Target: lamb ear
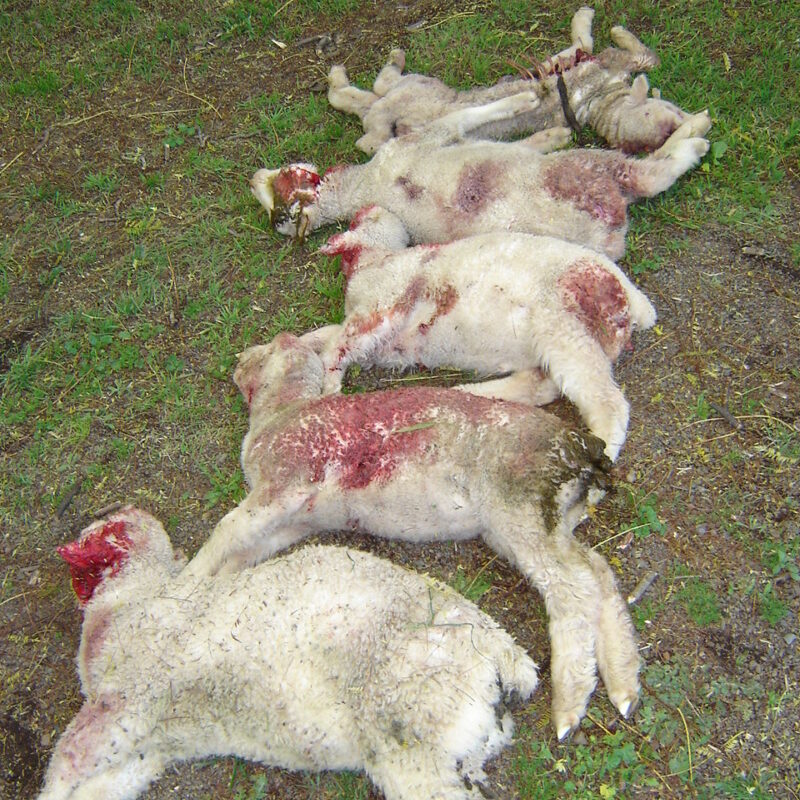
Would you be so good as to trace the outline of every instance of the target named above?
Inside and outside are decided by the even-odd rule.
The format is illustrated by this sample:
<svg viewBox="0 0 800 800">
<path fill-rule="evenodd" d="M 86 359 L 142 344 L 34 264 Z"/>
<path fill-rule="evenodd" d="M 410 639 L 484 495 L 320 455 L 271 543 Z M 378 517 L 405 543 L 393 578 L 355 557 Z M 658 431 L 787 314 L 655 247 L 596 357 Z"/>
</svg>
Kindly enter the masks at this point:
<svg viewBox="0 0 800 800">
<path fill-rule="evenodd" d="M 329 238 L 326 243 L 319 248 L 319 252 L 325 255 L 332 256 L 341 254 L 343 250 L 348 248 L 349 244 L 347 240 L 347 236 L 349 232 L 344 232 L 333 235 Z"/>
<path fill-rule="evenodd" d="M 631 87 L 631 91 L 629 97 L 631 104 L 636 105 L 642 104 L 646 101 L 649 89 L 649 84 L 647 78 L 644 74 L 639 74 L 634 80 Z"/>
<path fill-rule="evenodd" d="M 272 212 L 274 208 L 274 192 L 272 187 L 275 177 L 279 174 L 280 170 L 270 170 L 263 168 L 255 173 L 250 181 L 251 191 L 254 196 L 268 212 Z"/>
</svg>

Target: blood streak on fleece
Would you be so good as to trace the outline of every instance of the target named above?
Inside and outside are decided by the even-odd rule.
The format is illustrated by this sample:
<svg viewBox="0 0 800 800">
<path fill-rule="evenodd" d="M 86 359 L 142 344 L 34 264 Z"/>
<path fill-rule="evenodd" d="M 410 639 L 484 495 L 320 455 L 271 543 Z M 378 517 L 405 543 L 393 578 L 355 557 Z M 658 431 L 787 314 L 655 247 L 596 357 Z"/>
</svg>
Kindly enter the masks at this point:
<svg viewBox="0 0 800 800">
<path fill-rule="evenodd" d="M 121 521 L 109 521 L 83 539 L 58 548 L 57 551 L 70 567 L 73 588 L 82 605 L 86 604 L 91 598 L 98 584 L 106 577 L 117 573 L 128 556 L 132 543 L 125 531 L 125 524 Z"/>
<path fill-rule="evenodd" d="M 626 295 L 618 280 L 607 270 L 586 259 L 576 262 L 570 270 L 559 278 L 559 287 L 566 310 L 578 317 L 592 336 L 596 339 L 610 359 L 614 360 L 619 357 L 622 350 L 630 345 L 631 335 L 631 323 Z"/>
<path fill-rule="evenodd" d="M 437 437 L 437 424 L 465 419 L 472 423 L 502 424 L 513 415 L 530 412 L 526 406 L 474 396 L 463 392 L 421 388 L 352 396 L 332 395 L 311 402 L 294 417 L 259 434 L 248 447 L 251 452 L 257 448 L 270 455 L 268 469 L 262 478 L 271 485 L 269 494 L 282 492 L 291 478 L 302 475 L 313 484 L 332 477 L 344 489 L 362 489 L 374 481 L 381 482 L 388 480 L 396 469 L 410 458 L 418 457 L 430 449 Z"/>
</svg>

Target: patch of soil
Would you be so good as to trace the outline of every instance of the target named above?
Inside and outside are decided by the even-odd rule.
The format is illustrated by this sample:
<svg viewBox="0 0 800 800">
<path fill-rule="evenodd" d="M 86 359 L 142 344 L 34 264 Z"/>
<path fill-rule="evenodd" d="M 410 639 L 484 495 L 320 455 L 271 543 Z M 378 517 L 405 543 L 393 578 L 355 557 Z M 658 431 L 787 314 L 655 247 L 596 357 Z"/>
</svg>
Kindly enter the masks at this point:
<svg viewBox="0 0 800 800">
<path fill-rule="evenodd" d="M 800 661 L 797 638 L 800 588 L 783 573 L 770 580 L 773 596 L 787 607 L 786 617 L 769 626 L 759 612 L 766 581 L 760 550 L 771 543 L 789 545 L 799 534 L 800 479 L 780 433 L 800 427 L 800 338 L 798 329 L 797 272 L 783 242 L 753 242 L 729 229 L 681 231 L 679 225 L 662 235 L 683 245 L 662 269 L 637 279 L 658 309 L 659 329 L 636 336 L 636 351 L 618 365 L 616 374 L 632 406 L 629 438 L 614 472 L 618 486 L 576 534 L 599 549 L 612 561 L 624 596 L 652 569 L 659 576 L 643 600 L 652 610 L 640 633 L 646 664 L 685 664 L 691 678 L 690 703 L 706 709 L 709 686 L 721 687 L 704 757 L 696 763 L 696 780 L 768 767 L 789 783 L 800 771 L 800 730 L 796 702 Z M 24 267 L 9 274 L 0 335 L 0 374 L 30 342 L 33 349 L 46 338 L 51 321 L 75 308 L 76 298 L 105 301 L 110 265 L 127 257 L 130 245 L 124 210 L 148 204 L 141 179 L 166 168 L 162 138 L 134 115 L 165 115 L 186 101 L 184 76 L 195 95 L 214 103 L 204 135 L 236 163 L 242 195 L 247 197 L 246 176 L 259 166 L 257 141 L 240 135 L 241 104 L 268 89 L 283 95 L 323 90 L 328 65 L 344 61 L 352 71 L 374 67 L 392 46 L 414 46 L 407 27 L 433 23 L 461 10 L 462 4 L 435 1 L 407 4 L 380 1 L 339 19 L 310 19 L 299 41 L 283 50 L 245 39 L 176 54 L 165 79 L 152 85 L 140 80 L 117 88 L 112 102 L 98 93 L 82 100 L 43 132 L 24 126 L 21 109 L 10 110 L 0 156 L 27 151 L 26 180 L 86 199 L 86 207 L 63 224 L 75 244 L 63 259 L 38 247 L 12 255 Z M 0 650 L 5 688 L 0 693 L 0 794 L 25 800 L 35 795 L 55 741 L 81 704 L 74 662 L 81 620 L 53 545 L 75 537 L 108 493 L 147 506 L 166 521 L 175 544 L 194 553 L 221 511 L 204 505 L 207 481 L 198 470 L 199 459 L 229 473 L 239 468 L 226 437 L 242 438 L 247 420 L 231 422 L 232 384 L 221 379 L 208 388 L 218 402 L 218 437 L 187 453 L 174 446 L 174 426 L 157 413 L 138 419 L 115 417 L 116 435 L 138 436 L 143 450 L 159 455 L 121 467 L 114 487 L 75 495 L 57 519 L 51 505 L 82 472 L 70 462 L 57 474 L 37 474 L 34 507 L 14 510 L 14 529 L 0 535 L 5 598 L 0 605 Z M 460 568 L 466 576 L 491 572 L 492 585 L 479 604 L 515 635 L 542 667 L 542 686 L 534 702 L 515 716 L 560 753 L 549 726 L 549 648 L 543 604 L 517 573 L 479 542 L 422 546 L 339 532 L 323 540 L 366 550 L 451 582 Z M 190 373 L 207 375 L 213 356 L 196 344 L 181 312 L 192 297 L 193 252 L 175 254 L 176 296 L 157 321 L 165 326 L 158 345 L 185 353 Z M 176 766 L 142 796 L 148 800 L 182 797 L 232 797 L 233 759 Z M 396 375 L 375 371 L 350 377 L 350 386 L 377 390 L 388 385 L 449 384 L 459 379 L 451 373 Z M 722 617 L 706 625 L 692 621 L 681 598 L 692 581 L 703 581 L 716 597 Z M 315 797 L 312 776 L 270 769 L 264 797 Z M 99 201 L 81 187 L 84 175 L 114 167 L 124 178 L 117 202 Z M 162 224 L 188 227 L 191 201 L 176 181 L 158 216 Z M 4 474 L 15 475 L 18 454 L 37 436 L 35 420 L 24 424 L 0 449 Z M 636 523 L 636 503 L 653 502 L 666 531 L 628 538 L 618 533 Z M 39 209 L 17 186 L 2 203 L 4 218 L 14 227 Z M 513 757 L 507 750 L 489 766 L 499 797 L 512 797 Z M 672 776 L 657 792 L 629 787 L 629 796 L 685 796 L 683 783 Z M 108 435 L 99 407 L 84 447 L 100 451 Z M 301 281 L 309 253 L 298 249 L 285 258 L 285 275 Z M 265 318 L 281 307 L 283 285 L 274 278 Z M 600 724 L 611 731 L 620 723 L 609 703 L 603 703 Z M 210 197 L 220 190 L 221 178 L 209 175 L 199 189 Z M 574 408 L 560 401 L 554 411 L 577 425 Z M 686 726 L 696 738 L 707 721 L 689 716 Z M 55 289 L 47 288 L 51 270 L 63 264 Z M 227 285 L 239 279 L 233 266 L 220 277 Z M 570 8 L 551 11 L 552 16 L 568 17 Z M 278 249 L 265 233 L 265 251 Z M 800 224 L 799 208 L 786 228 Z M 125 159 L 137 150 L 145 161 Z"/>
</svg>

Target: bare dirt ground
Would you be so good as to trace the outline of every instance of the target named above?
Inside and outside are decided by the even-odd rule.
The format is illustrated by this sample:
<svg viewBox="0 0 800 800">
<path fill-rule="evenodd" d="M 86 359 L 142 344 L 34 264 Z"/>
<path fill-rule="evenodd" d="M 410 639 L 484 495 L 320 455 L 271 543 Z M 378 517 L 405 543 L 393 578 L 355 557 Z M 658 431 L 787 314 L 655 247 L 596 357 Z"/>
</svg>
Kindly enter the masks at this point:
<svg viewBox="0 0 800 800">
<path fill-rule="evenodd" d="M 626 595 L 652 571 L 659 575 L 635 609 L 646 664 L 644 694 L 665 710 L 664 737 L 648 734 L 650 774 L 661 776 L 657 787 L 617 786 L 620 797 L 687 797 L 719 778 L 772 772 L 775 797 L 798 797 L 800 774 L 800 651 L 797 637 L 800 584 L 774 560 L 791 556 L 798 532 L 800 391 L 798 270 L 786 239 L 767 239 L 736 227 L 693 229 L 677 218 L 657 235 L 682 242 L 659 269 L 637 279 L 659 310 L 659 327 L 637 338 L 635 352 L 617 366 L 617 375 L 633 407 L 629 438 L 614 472 L 618 488 L 577 531 L 611 560 Z M 75 537 L 97 508 L 114 500 L 137 501 L 167 521 L 175 543 L 193 553 L 223 509 L 203 509 L 207 482 L 197 469 L 197 458 L 231 473 L 238 468 L 235 445 L 247 425 L 229 380 L 200 380 L 219 362 L 198 343 L 197 326 L 179 313 L 192 297 L 191 253 L 177 265 L 181 295 L 177 308 L 166 309 L 153 346 L 181 355 L 195 384 L 213 397 L 203 436 L 191 437 L 192 419 L 179 424 L 164 418 L 157 405 L 135 419 L 100 406 L 83 443 L 60 464 L 36 461 L 35 420 L 21 422 L 0 446 L 0 461 L 7 484 L 17 475 L 31 476 L 20 491 L 24 507 L 6 515 L 0 543 L 3 589 L 0 605 L 0 656 L 4 686 L 0 695 L 0 795 L 22 799 L 35 796 L 55 740 L 82 703 L 74 667 L 81 621 L 54 546 Z M 138 167 L 121 156 L 142 144 L 158 159 L 161 145 L 140 114 L 198 102 L 184 93 L 186 73 L 177 57 L 164 80 L 149 86 L 140 82 L 97 94 L 71 117 L 84 122 L 31 132 L 14 113 L 5 121 L 0 161 L 23 151 L 26 177 L 37 185 L 46 179 L 79 195 L 88 160 L 96 171 L 111 163 L 124 180 L 119 203 L 71 221 L 78 259 L 82 240 L 94 242 L 96 261 L 62 273 L 56 287 L 36 278 L 54 267 L 54 254 L 40 251 L 26 259 L 27 276 L 13 279 L 1 313 L 0 368 L 5 371 L 27 346 L 45 340 L 53 318 L 103 297 L 114 264 L 129 257 L 130 241 L 122 211 L 142 199 Z M 352 69 L 365 67 L 367 55 L 408 43 L 407 26 L 451 12 L 455 4 L 419 3 L 412 7 L 380 2 L 366 15 L 309 21 L 305 37 L 338 32 L 333 50 L 316 54 L 313 42 L 277 50 L 253 40 L 205 50 L 203 73 L 189 74 L 193 95 L 214 104 L 205 134 L 237 167 L 234 180 L 245 207 L 251 202 L 245 181 L 259 165 L 252 140 L 238 137 L 242 103 L 266 88 L 288 96 L 319 89 L 328 65 L 346 56 Z M 623 726 L 601 694 L 576 742 L 558 746 L 549 725 L 548 646 L 542 602 L 513 571 L 479 543 L 417 547 L 339 533 L 326 540 L 361 547 L 452 581 L 460 568 L 465 575 L 491 574 L 491 587 L 479 604 L 511 630 L 542 666 L 543 686 L 536 700 L 516 715 L 518 724 L 547 743 L 558 758 L 597 735 Z M 149 800 L 179 797 L 233 798 L 240 789 L 230 758 L 176 767 L 144 795 Z M 71 483 L 102 453 L 102 441 L 112 434 L 138 438 L 142 445 L 113 475 L 76 494 L 58 517 L 55 512 Z M 267 769 L 262 797 L 334 797 L 336 790 L 310 776 Z M 500 796 L 514 797 L 520 751 L 508 751 L 491 766 Z M 12 192 L 1 204 L 6 230 L 19 230 L 35 212 Z M 291 251 L 282 264 L 285 281 L 308 284 L 309 251 Z M 193 203 L 173 176 L 166 186 L 169 214 L 185 215 Z M 267 316 L 281 308 L 283 285 L 277 278 L 260 289 L 259 301 Z M 669 760 L 688 740 L 693 747 L 688 768 Z M 800 228 L 800 206 L 784 221 L 787 232 Z M 269 259 L 278 245 L 265 234 L 260 240 Z M 201 190 L 211 196 L 221 188 L 214 175 Z M 772 622 L 766 618 L 776 602 L 785 612 Z M 224 277 L 233 285 L 241 278 L 234 266 Z M 566 402 L 554 410 L 575 419 Z M 637 212 L 632 231 L 648 211 L 645 205 Z M 797 195 L 797 172 L 786 185 Z M 637 740 L 635 718 L 625 729 Z"/>
</svg>

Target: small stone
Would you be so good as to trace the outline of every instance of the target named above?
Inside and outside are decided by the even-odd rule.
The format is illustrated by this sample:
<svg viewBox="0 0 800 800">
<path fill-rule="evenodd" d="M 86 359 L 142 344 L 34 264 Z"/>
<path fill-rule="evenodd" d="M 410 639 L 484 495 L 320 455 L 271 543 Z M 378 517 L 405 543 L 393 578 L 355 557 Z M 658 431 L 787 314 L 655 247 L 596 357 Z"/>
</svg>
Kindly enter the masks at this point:
<svg viewBox="0 0 800 800">
<path fill-rule="evenodd" d="M 575 732 L 571 738 L 571 742 L 575 745 L 588 745 L 588 740 L 586 735 L 583 730 L 580 729 Z"/>
<path fill-rule="evenodd" d="M 785 640 L 786 644 L 790 646 L 794 644 L 797 638 L 795 634 L 791 633 L 792 634 L 787 634 L 784 638 L 784 642 Z"/>
</svg>

